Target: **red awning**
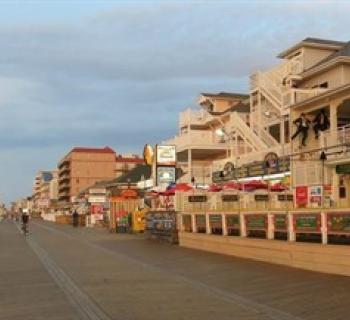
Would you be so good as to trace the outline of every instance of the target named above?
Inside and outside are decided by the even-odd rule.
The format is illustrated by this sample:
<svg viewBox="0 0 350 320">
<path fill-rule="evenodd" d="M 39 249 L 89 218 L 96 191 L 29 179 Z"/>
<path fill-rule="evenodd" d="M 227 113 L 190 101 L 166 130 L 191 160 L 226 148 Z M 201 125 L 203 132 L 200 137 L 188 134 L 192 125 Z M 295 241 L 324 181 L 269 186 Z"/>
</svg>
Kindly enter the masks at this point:
<svg viewBox="0 0 350 320">
<path fill-rule="evenodd" d="M 242 189 L 246 191 L 251 191 L 259 189 L 268 189 L 268 185 L 265 183 L 261 181 L 257 180 L 253 180 L 251 181 L 250 181 L 243 183 L 243 185 Z"/>
</svg>

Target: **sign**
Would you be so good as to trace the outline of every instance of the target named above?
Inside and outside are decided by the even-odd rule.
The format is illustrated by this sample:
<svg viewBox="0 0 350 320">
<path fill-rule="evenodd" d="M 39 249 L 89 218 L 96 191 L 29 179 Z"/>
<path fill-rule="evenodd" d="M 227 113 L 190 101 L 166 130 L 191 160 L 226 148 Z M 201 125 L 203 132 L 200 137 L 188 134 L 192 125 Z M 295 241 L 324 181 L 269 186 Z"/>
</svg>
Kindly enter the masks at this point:
<svg viewBox="0 0 350 320">
<path fill-rule="evenodd" d="M 286 195 L 282 194 L 278 194 L 277 197 L 278 201 L 293 201 L 294 198 L 292 194 L 288 194 Z"/>
<path fill-rule="evenodd" d="M 322 186 L 311 186 L 309 187 L 310 197 L 310 202 L 315 203 L 321 203 L 322 195 Z"/>
<path fill-rule="evenodd" d="M 207 196 L 203 195 L 191 195 L 193 196 L 188 196 L 188 202 L 207 202 Z"/>
<path fill-rule="evenodd" d="M 168 167 L 158 166 L 157 169 L 156 174 L 157 172 L 157 185 L 168 185 L 176 182 L 176 168 L 174 167 Z"/>
<path fill-rule="evenodd" d="M 236 229 L 240 229 L 240 222 L 239 215 L 226 215 L 226 220 L 227 228 Z"/>
<path fill-rule="evenodd" d="M 88 198 L 88 202 L 91 203 L 102 203 L 106 202 L 106 197 L 104 196 L 89 196 Z"/>
<path fill-rule="evenodd" d="M 295 191 L 296 197 L 296 204 L 299 205 L 307 205 L 308 203 L 308 187 L 306 186 L 297 186 Z"/>
<path fill-rule="evenodd" d="M 167 145 L 157 145 L 157 165 L 168 166 L 175 166 L 176 164 L 176 148 L 175 146 Z"/>
<path fill-rule="evenodd" d="M 269 195 L 267 194 L 257 194 L 254 196 L 256 202 L 257 201 L 268 201 L 269 199 Z"/>
<path fill-rule="evenodd" d="M 103 214 L 103 205 L 91 205 L 91 213 L 94 214 Z"/>
<path fill-rule="evenodd" d="M 318 232 L 320 231 L 321 223 L 321 218 L 320 214 L 295 214 L 294 217 L 294 223 L 295 231 L 298 232 Z"/>
<path fill-rule="evenodd" d="M 275 230 L 280 231 L 287 231 L 288 222 L 287 215 L 283 214 L 277 214 L 275 215 L 274 216 L 274 226 Z"/>
<path fill-rule="evenodd" d="M 221 196 L 222 202 L 237 202 L 239 200 L 239 196 L 235 194 L 231 194 L 233 195 L 223 195 Z"/>
<path fill-rule="evenodd" d="M 331 213 L 327 214 L 327 220 L 328 232 L 335 233 L 349 233 L 350 235 L 350 213 Z"/>
<path fill-rule="evenodd" d="M 245 218 L 246 222 L 246 226 L 247 230 L 265 230 L 267 225 L 267 216 L 265 215 L 246 215 Z"/>
<path fill-rule="evenodd" d="M 143 156 L 144 160 L 147 165 L 152 166 L 154 161 L 154 151 L 152 147 L 148 144 L 147 143 L 144 147 L 143 152 Z"/>
<path fill-rule="evenodd" d="M 209 222 L 211 227 L 222 228 L 222 215 L 218 214 L 210 214 L 209 217 Z"/>
<path fill-rule="evenodd" d="M 106 190 L 107 192 L 106 188 L 92 188 L 90 189 L 89 190 L 89 194 L 104 194 L 102 195 L 106 194 Z"/>
<path fill-rule="evenodd" d="M 339 174 L 350 174 L 350 164 L 343 164 L 339 165 L 336 165 L 336 173 Z"/>
</svg>

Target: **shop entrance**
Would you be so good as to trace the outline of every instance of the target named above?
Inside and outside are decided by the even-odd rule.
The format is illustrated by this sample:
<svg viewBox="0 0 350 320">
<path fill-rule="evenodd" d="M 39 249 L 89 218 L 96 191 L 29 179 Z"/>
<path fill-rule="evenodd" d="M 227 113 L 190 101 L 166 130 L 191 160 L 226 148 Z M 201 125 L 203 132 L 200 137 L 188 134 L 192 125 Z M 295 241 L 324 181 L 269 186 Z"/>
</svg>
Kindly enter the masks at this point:
<svg viewBox="0 0 350 320">
<path fill-rule="evenodd" d="M 349 207 L 350 205 L 350 196 L 349 198 L 350 192 L 350 174 L 340 174 L 339 179 L 339 205 L 342 207 Z"/>
</svg>

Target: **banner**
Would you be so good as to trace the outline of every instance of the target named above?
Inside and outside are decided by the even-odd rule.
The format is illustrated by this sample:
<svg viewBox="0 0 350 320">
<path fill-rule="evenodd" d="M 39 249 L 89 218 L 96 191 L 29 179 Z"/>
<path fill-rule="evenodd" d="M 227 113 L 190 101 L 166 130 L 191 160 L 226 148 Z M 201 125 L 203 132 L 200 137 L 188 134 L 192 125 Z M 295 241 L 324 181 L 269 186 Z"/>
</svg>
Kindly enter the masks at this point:
<svg viewBox="0 0 350 320">
<path fill-rule="evenodd" d="M 296 204 L 299 205 L 307 205 L 308 203 L 308 187 L 306 186 L 297 186 L 296 189 Z"/>
</svg>

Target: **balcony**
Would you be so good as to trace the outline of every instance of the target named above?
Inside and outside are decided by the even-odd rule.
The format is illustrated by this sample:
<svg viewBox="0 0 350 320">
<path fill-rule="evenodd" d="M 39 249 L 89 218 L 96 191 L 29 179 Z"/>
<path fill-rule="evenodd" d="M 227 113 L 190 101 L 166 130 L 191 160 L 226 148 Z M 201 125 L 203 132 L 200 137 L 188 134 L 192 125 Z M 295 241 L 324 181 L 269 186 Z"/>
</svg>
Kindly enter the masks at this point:
<svg viewBox="0 0 350 320">
<path fill-rule="evenodd" d="M 230 148 L 231 143 L 222 140 L 222 138 L 217 136 L 213 131 L 204 131 L 194 130 L 187 133 L 182 134 L 166 141 L 167 144 L 175 145 L 177 147 L 177 151 L 183 151 L 187 149 L 213 149 L 220 150 Z"/>
<path fill-rule="evenodd" d="M 203 109 L 199 110 L 188 109 L 183 112 L 180 113 L 179 120 L 180 126 L 181 128 L 186 126 L 191 125 L 203 126 L 208 124 L 208 122 L 215 120 L 215 117 Z"/>
</svg>

